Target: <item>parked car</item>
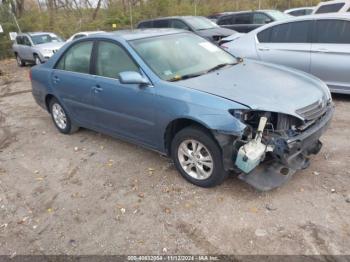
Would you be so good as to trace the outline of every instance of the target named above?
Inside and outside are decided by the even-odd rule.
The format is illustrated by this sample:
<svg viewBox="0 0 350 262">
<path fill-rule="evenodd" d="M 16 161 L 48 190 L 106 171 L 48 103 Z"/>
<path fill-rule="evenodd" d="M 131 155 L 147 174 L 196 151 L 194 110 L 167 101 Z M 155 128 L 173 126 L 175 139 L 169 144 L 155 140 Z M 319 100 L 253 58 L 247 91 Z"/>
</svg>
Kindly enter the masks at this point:
<svg viewBox="0 0 350 262">
<path fill-rule="evenodd" d="M 104 31 L 86 31 L 84 32 L 79 32 L 75 34 L 74 34 L 67 40 L 66 41 L 66 42 L 70 42 L 77 39 L 88 36 L 93 34 L 104 33 Z"/>
<path fill-rule="evenodd" d="M 333 106 L 328 87 L 318 79 L 299 71 L 257 61 L 238 59 L 210 42 L 196 35 L 182 30 L 158 29 L 102 34 L 79 39 L 65 46 L 46 63 L 32 68 L 31 72 L 32 92 L 36 102 L 51 114 L 54 123 L 60 132 L 67 134 L 83 127 L 124 139 L 172 157 L 176 167 L 183 177 L 197 186 L 208 187 L 218 185 L 224 180 L 230 170 L 241 172 L 240 178 L 261 190 L 268 190 L 280 185 L 289 179 L 295 171 L 308 166 L 308 155 L 318 153 L 321 147 L 320 137 L 327 127 L 333 115 Z"/>
<path fill-rule="evenodd" d="M 34 33 L 22 33 L 18 34 L 12 48 L 18 64 L 20 66 L 24 66 L 26 62 L 31 63 L 40 64 L 47 61 L 59 48 L 63 46 L 65 42 L 60 37 L 53 33 L 47 32 L 36 32 Z"/>
<path fill-rule="evenodd" d="M 217 43 L 223 38 L 232 35 L 236 33 L 235 31 L 228 29 L 219 27 L 219 26 L 211 21 L 207 18 L 198 16 L 176 16 L 172 17 L 168 17 L 142 21 L 138 24 L 137 28 L 141 29 L 150 28 L 173 28 L 186 30 L 190 31 L 211 41 Z"/>
<path fill-rule="evenodd" d="M 241 57 L 251 58 L 292 67 L 312 74 L 326 82 L 331 91 L 335 93 L 339 93 L 350 94 L 350 16 L 346 14 L 323 14 L 300 17 L 267 25 L 242 36 L 229 43 L 225 43 L 222 47 L 226 48 L 231 53 Z"/>
<path fill-rule="evenodd" d="M 271 22 L 286 19 L 292 17 L 277 10 L 259 10 L 257 11 L 249 11 L 235 12 L 229 13 L 219 17 L 216 22 L 219 26 L 237 31 L 238 32 L 245 33 Z"/>
<path fill-rule="evenodd" d="M 321 2 L 317 5 L 312 14 L 332 13 L 349 13 L 350 11 L 350 0 L 333 0 L 331 1 Z"/>
<path fill-rule="evenodd" d="M 310 15 L 312 13 L 315 8 L 316 7 L 298 7 L 300 8 L 295 8 L 289 9 L 284 11 L 284 13 L 294 16 L 299 16 Z"/>
</svg>

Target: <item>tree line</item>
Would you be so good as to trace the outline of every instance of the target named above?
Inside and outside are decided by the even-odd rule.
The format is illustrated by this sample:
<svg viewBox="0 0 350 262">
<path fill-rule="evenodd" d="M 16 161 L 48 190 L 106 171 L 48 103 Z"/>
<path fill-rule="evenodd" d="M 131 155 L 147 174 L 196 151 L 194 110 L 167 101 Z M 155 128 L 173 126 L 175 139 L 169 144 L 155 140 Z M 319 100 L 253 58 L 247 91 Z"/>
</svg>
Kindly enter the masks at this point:
<svg viewBox="0 0 350 262">
<path fill-rule="evenodd" d="M 5 33 L 0 34 L 0 57 L 8 53 L 9 43 L 8 31 L 18 31 L 15 21 L 15 17 L 18 22 L 20 28 L 23 32 L 36 31 L 52 31 L 65 38 L 78 31 L 99 30 L 104 30 L 109 31 L 134 27 L 140 20 L 150 18 L 175 15 L 201 15 L 205 16 L 214 13 L 226 11 L 265 9 L 276 9 L 283 10 L 295 7 L 316 5 L 321 0 L 0 0 L 0 21 Z"/>
</svg>

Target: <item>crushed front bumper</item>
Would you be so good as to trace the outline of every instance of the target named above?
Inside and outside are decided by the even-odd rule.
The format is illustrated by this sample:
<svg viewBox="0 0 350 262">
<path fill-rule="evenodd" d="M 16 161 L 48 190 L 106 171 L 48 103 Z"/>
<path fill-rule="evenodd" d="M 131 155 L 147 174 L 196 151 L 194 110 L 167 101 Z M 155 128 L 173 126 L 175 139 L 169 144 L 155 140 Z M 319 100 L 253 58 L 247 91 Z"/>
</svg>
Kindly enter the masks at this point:
<svg viewBox="0 0 350 262">
<path fill-rule="evenodd" d="M 334 112 L 334 107 L 331 103 L 325 114 L 321 117 L 309 128 L 299 135 L 289 138 L 279 138 L 274 140 L 275 148 L 273 154 L 274 158 L 261 163 L 258 167 L 248 174 L 240 174 L 239 178 L 261 191 L 267 191 L 280 186 L 289 180 L 296 171 L 308 167 L 309 163 L 308 156 L 312 154 L 316 154 L 320 151 L 322 144 L 319 139 L 329 126 Z"/>
</svg>

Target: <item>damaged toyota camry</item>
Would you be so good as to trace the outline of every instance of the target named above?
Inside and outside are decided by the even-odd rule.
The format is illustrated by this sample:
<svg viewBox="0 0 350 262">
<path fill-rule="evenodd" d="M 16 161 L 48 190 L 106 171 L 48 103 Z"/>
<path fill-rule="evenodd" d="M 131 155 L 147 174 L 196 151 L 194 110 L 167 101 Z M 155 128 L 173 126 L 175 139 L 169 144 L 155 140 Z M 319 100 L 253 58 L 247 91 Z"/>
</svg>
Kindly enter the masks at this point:
<svg viewBox="0 0 350 262">
<path fill-rule="evenodd" d="M 322 145 L 319 139 L 329 125 L 334 109 L 330 93 L 326 85 L 318 79 L 305 73 L 288 68 L 252 60 L 244 60 L 235 57 L 199 36 L 181 30 L 169 29 L 112 32 L 83 38 L 65 45 L 47 63 L 33 67 L 30 73 L 33 95 L 37 103 L 50 113 L 57 129 L 64 134 L 72 133 L 82 127 L 90 129 L 138 144 L 171 157 L 182 176 L 193 184 L 203 187 L 211 187 L 222 183 L 229 173 L 237 174 L 239 178 L 260 190 L 270 190 L 283 184 L 297 171 L 308 167 L 310 155 L 319 153 Z"/>
</svg>

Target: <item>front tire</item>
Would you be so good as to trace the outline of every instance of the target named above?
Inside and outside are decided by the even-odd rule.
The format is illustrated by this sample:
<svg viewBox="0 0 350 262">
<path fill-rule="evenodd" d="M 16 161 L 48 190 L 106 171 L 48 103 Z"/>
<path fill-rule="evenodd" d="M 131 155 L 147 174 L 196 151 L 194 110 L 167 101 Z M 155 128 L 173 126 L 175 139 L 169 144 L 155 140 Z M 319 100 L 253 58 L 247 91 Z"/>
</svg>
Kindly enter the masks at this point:
<svg viewBox="0 0 350 262">
<path fill-rule="evenodd" d="M 73 133 L 79 129 L 80 128 L 72 123 L 70 118 L 67 113 L 63 107 L 56 98 L 52 98 L 50 101 L 49 105 L 50 113 L 52 117 L 52 119 L 55 125 L 60 132 L 64 134 L 69 134 Z"/>
<path fill-rule="evenodd" d="M 194 126 L 190 126 L 179 131 L 175 136 L 172 142 L 171 149 L 172 157 L 176 167 L 183 177 L 190 182 L 201 187 L 212 187 L 221 184 L 227 176 L 228 172 L 224 170 L 221 150 L 217 143 L 208 131 L 202 128 Z"/>
<path fill-rule="evenodd" d="M 35 65 L 39 65 L 42 64 L 42 63 L 38 55 L 35 54 L 34 57 L 34 61 Z"/>
</svg>

